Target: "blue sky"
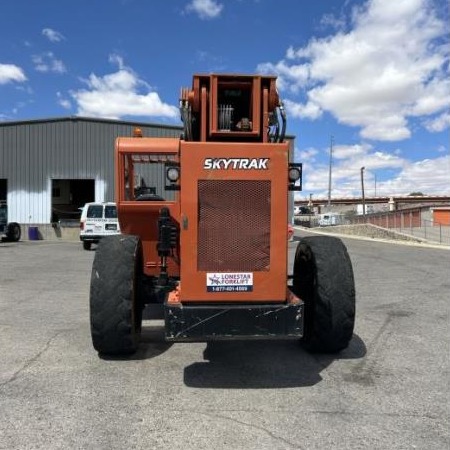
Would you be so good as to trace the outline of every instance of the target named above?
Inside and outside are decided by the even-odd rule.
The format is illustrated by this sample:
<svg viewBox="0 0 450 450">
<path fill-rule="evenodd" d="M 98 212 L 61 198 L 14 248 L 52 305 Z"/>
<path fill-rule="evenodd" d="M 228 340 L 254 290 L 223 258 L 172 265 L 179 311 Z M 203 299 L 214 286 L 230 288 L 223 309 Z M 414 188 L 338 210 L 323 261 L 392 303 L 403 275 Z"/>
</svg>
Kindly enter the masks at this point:
<svg viewBox="0 0 450 450">
<path fill-rule="evenodd" d="M 450 123 L 450 71 L 449 0 L 174 0 L 170 1 L 118 0 L 41 0 L 3 0 L 0 19 L 0 121 L 11 121 L 77 115 L 180 125 L 177 107 L 180 87 L 190 87 L 193 73 L 265 73 L 279 75 L 278 87 L 288 113 L 288 133 L 296 136 L 296 159 L 304 163 L 304 190 L 298 197 L 327 197 L 330 140 L 333 135 L 332 197 L 361 195 L 360 170 L 364 165 L 366 195 L 400 195 L 419 191 L 425 194 L 450 195 L 449 127 Z"/>
</svg>

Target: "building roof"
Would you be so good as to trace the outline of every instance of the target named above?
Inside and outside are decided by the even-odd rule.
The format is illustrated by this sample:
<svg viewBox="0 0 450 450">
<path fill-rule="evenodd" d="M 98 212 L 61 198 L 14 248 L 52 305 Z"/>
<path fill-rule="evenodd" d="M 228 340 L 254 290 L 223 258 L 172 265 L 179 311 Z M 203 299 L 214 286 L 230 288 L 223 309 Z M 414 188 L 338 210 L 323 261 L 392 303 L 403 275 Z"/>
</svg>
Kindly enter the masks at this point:
<svg viewBox="0 0 450 450">
<path fill-rule="evenodd" d="M 154 127 L 170 129 L 182 129 L 182 125 L 173 125 L 157 123 L 152 123 L 136 121 L 130 121 L 111 119 L 107 119 L 94 117 L 72 116 L 66 116 L 64 117 L 57 117 L 49 118 L 33 119 L 17 121 L 0 121 L 0 127 L 5 126 L 14 126 L 30 124 L 37 124 L 55 122 L 92 122 L 114 124 L 130 125 L 131 126 Z"/>
</svg>

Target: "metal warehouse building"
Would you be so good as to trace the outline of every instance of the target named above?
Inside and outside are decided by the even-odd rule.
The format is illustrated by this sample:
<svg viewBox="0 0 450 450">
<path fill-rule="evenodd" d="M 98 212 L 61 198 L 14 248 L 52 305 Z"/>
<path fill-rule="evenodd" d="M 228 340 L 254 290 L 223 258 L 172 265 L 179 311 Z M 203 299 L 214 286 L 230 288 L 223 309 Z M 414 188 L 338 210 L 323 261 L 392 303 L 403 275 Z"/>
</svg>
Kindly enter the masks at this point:
<svg viewBox="0 0 450 450">
<path fill-rule="evenodd" d="M 53 119 L 12 122 L 0 122 L 0 200 L 8 202 L 8 221 L 28 225 L 49 224 L 56 221 L 79 217 L 78 208 L 88 201 L 114 201 L 114 139 L 119 136 L 131 136 L 135 127 L 141 128 L 144 136 L 167 137 L 179 137 L 182 131 L 182 127 L 76 117 L 66 117 Z"/>
</svg>

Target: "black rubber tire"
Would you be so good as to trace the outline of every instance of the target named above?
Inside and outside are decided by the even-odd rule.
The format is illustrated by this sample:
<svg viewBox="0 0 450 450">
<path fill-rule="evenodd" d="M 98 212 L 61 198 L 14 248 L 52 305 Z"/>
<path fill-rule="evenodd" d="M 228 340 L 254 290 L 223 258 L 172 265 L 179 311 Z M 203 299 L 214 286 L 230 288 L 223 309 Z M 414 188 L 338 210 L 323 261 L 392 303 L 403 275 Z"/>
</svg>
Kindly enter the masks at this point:
<svg viewBox="0 0 450 450">
<path fill-rule="evenodd" d="M 353 335 L 355 316 L 355 286 L 352 265 L 346 247 L 340 239 L 328 236 L 302 238 L 298 244 L 294 261 L 293 288 L 295 294 L 305 302 L 304 336 L 301 342 L 304 348 L 310 352 L 325 353 L 335 353 L 347 347 Z"/>
<path fill-rule="evenodd" d="M 100 354 L 111 355 L 122 355 L 134 353 L 137 349 L 141 332 L 142 318 L 142 306 L 139 301 L 138 291 L 142 269 L 142 248 L 140 240 L 137 236 L 125 235 L 116 235 L 103 238 L 97 248 L 92 269 L 90 291 L 90 309 L 91 331 L 93 346 Z"/>
<path fill-rule="evenodd" d="M 83 241 L 83 249 L 88 251 L 89 250 L 91 249 L 91 242 L 87 241 Z"/>
<path fill-rule="evenodd" d="M 17 242 L 20 240 L 21 236 L 21 229 L 19 224 L 15 222 L 12 222 L 8 224 L 6 233 L 6 237 L 7 241 L 12 242 Z"/>
</svg>

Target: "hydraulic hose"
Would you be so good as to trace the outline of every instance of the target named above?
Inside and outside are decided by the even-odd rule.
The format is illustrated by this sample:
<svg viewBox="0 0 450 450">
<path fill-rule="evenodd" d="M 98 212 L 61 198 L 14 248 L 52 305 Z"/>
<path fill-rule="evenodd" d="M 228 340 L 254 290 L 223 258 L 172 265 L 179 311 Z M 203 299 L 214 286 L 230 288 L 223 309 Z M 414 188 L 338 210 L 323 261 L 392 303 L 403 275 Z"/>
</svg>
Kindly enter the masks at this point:
<svg viewBox="0 0 450 450">
<path fill-rule="evenodd" d="M 282 129 L 279 138 L 278 142 L 282 143 L 284 141 L 286 128 L 286 121 L 287 123 L 286 117 L 286 113 L 282 101 L 280 100 L 279 108 L 282 120 Z"/>
</svg>

